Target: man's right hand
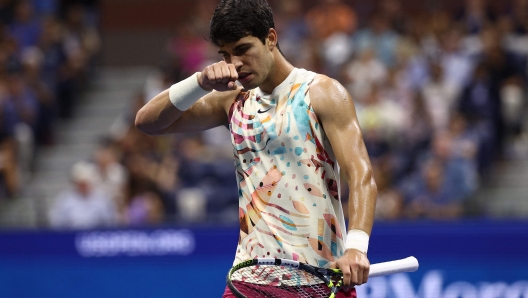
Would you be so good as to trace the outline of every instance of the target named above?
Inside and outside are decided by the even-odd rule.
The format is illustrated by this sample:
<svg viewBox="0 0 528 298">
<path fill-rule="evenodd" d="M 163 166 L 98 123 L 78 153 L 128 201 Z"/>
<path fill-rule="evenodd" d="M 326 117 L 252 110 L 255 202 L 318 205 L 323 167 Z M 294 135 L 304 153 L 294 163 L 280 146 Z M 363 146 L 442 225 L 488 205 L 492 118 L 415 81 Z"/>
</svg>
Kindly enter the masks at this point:
<svg viewBox="0 0 528 298">
<path fill-rule="evenodd" d="M 206 90 L 210 91 L 214 90 L 222 92 L 227 91 L 236 90 L 237 88 L 236 80 L 238 79 L 238 74 L 234 65 L 233 64 L 229 64 L 224 61 L 221 61 L 208 66 L 200 73 L 198 73 L 198 81 L 201 87 Z"/>
</svg>

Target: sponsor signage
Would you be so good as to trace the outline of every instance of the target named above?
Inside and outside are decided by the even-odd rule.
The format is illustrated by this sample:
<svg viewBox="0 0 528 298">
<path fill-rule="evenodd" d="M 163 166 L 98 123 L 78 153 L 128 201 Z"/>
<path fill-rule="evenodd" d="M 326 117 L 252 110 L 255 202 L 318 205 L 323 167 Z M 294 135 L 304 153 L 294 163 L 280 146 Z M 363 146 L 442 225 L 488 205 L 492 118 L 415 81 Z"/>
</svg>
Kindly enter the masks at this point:
<svg viewBox="0 0 528 298">
<path fill-rule="evenodd" d="M 149 229 L 126 229 L 87 231 L 5 231 L 0 234 L 0 297 L 181 297 L 200 294 L 199 297 L 220 297 L 225 287 L 225 276 L 232 265 L 238 238 L 238 227 L 169 227 Z M 528 298 L 528 221 L 482 221 L 459 222 L 429 222 L 425 221 L 407 222 L 376 223 L 370 240 L 369 259 L 374 263 L 414 256 L 421 262 L 419 270 L 412 273 L 397 274 L 369 279 L 368 283 L 357 288 L 359 298 Z M 204 274 L 204 267 L 208 272 L 207 290 L 196 276 Z M 83 281 L 85 292 L 79 293 L 77 281 Z M 16 284 L 28 284 L 24 287 L 15 287 Z M 195 293 L 196 289 L 208 291 Z"/>
</svg>

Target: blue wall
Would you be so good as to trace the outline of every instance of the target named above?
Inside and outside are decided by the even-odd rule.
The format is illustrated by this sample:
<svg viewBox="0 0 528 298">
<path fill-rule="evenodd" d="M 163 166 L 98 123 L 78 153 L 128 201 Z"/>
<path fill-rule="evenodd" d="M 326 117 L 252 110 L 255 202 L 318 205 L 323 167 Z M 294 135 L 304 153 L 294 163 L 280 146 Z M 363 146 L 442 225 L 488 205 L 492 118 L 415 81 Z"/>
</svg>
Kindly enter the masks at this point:
<svg viewBox="0 0 528 298">
<path fill-rule="evenodd" d="M 183 297 L 189 295 L 200 297 L 221 297 L 225 286 L 225 276 L 232 263 L 238 236 L 237 227 L 206 227 L 198 228 L 165 227 L 151 230 L 121 230 L 70 232 L 31 231 L 0 233 L 0 297 L 54 297 Z M 420 261 L 420 269 L 414 273 L 394 275 L 372 279 L 358 289 L 361 298 L 495 298 L 528 297 L 528 222 L 507 222 L 471 221 L 467 222 L 410 222 L 376 223 L 370 244 L 369 256 L 372 263 L 402 258 L 413 255 Z"/>
</svg>

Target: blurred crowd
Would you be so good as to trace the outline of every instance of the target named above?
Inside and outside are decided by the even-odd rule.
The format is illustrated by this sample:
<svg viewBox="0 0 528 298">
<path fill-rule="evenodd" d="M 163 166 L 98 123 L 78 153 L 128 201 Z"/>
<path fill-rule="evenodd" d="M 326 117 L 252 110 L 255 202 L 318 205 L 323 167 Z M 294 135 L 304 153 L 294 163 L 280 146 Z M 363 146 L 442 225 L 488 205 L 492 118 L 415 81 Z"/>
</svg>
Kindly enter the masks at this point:
<svg viewBox="0 0 528 298">
<path fill-rule="evenodd" d="M 57 122 L 60 118 L 66 121 L 72 117 L 75 105 L 93 70 L 93 65 L 100 46 L 96 17 L 95 1 L 37 0 L 0 0 L 0 198 L 12 198 L 18 195 L 31 174 L 35 155 L 41 147 L 53 145 Z"/>
<path fill-rule="evenodd" d="M 528 124 L 524 114 L 527 110 L 528 42 L 528 0 L 514 0 L 501 3 L 483 0 L 463 0 L 456 6 L 443 6 L 444 1 L 421 1 L 408 7 L 398 0 L 361 1 L 337 0 L 303 1 L 299 0 L 271 1 L 275 16 L 281 51 L 294 66 L 325 74 L 340 81 L 352 95 L 379 191 L 376 220 L 389 220 L 423 218 L 436 219 L 454 219 L 479 212 L 470 203 L 479 189 L 487 183 L 494 165 L 504 159 L 526 156 L 528 149 L 515 144 L 525 144 L 528 137 Z M 91 162 L 76 165 L 73 170 L 76 195 L 70 195 L 70 203 L 58 204 L 51 214 L 55 226 L 66 225 L 61 219 L 69 212 L 86 213 L 87 208 L 93 208 L 94 218 L 85 220 L 77 226 L 158 224 L 169 221 L 188 221 L 237 222 L 238 199 L 229 133 L 223 126 L 203 133 L 154 137 L 140 133 L 133 125 L 136 112 L 157 93 L 221 58 L 207 40 L 209 19 L 216 4 L 215 0 L 199 1 L 187 18 L 178 23 L 164 50 L 164 60 L 159 70 L 147 78 L 144 88 L 138 91 L 125 121 L 127 129 L 119 136 L 105 140 Z M 91 204 L 76 198 L 87 193 L 96 197 Z M 98 186 L 103 192 L 88 192 L 85 184 Z M 346 201 L 349 190 L 343 185 L 342 198 Z M 46 100 L 34 98 L 43 106 Z M 108 212 L 95 212 L 101 208 Z"/>
</svg>

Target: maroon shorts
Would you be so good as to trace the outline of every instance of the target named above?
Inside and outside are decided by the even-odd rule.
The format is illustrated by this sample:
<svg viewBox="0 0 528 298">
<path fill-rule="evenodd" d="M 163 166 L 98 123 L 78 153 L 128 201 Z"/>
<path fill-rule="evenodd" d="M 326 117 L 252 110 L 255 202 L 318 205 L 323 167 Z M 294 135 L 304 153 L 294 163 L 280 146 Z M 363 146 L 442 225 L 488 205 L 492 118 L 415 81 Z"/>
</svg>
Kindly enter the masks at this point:
<svg viewBox="0 0 528 298">
<path fill-rule="evenodd" d="M 295 296 L 294 294 L 288 291 L 280 289 L 281 288 L 275 288 L 273 289 L 273 293 L 270 293 L 269 288 L 270 287 L 266 287 L 266 293 L 269 293 L 268 297 L 286 298 L 290 297 L 294 298 Z M 338 298 L 356 298 L 356 292 L 355 288 L 351 288 L 350 290 L 346 292 L 342 290 L 341 290 L 337 293 L 335 297 Z M 228 287 L 227 286 L 222 297 L 223 298 L 236 298 L 236 296 L 232 293 Z M 308 293 L 312 292 L 307 287 L 306 292 Z M 258 285 L 254 286 L 258 288 Z"/>
</svg>

